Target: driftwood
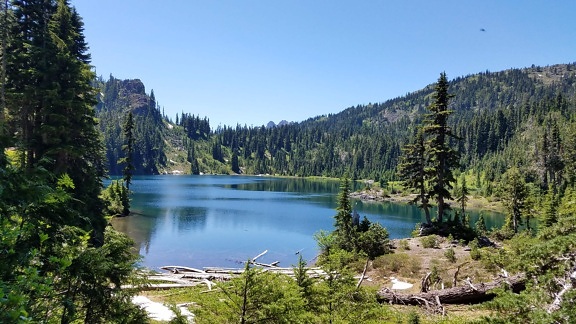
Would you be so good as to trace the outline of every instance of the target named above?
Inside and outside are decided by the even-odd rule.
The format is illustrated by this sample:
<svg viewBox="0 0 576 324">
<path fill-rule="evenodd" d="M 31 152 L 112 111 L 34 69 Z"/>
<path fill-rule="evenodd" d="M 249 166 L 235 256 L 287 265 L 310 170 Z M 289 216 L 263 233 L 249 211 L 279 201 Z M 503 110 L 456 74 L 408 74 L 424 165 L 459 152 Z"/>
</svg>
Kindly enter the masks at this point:
<svg viewBox="0 0 576 324">
<path fill-rule="evenodd" d="M 264 251 L 253 258 L 251 260 L 252 263 L 255 263 L 257 259 L 264 255 L 269 251 L 267 250 Z"/>
<path fill-rule="evenodd" d="M 356 290 L 357 289 L 361 286 L 363 279 L 364 281 L 365 276 L 369 263 L 370 259 L 368 258 L 367 258 L 363 271 L 356 286 Z"/>
<path fill-rule="evenodd" d="M 377 294 L 377 298 L 379 302 L 384 303 L 414 305 L 423 305 L 434 304 L 438 305 L 445 304 L 471 304 L 483 302 L 492 299 L 495 295 L 491 291 L 496 288 L 507 285 L 515 292 L 519 292 L 525 288 L 524 284 L 526 279 L 524 273 L 506 278 L 502 277 L 492 282 L 487 283 L 469 284 L 466 286 L 460 286 L 446 289 L 436 290 L 432 290 L 415 294 L 409 294 L 399 293 L 387 288 L 381 289 Z"/>
<path fill-rule="evenodd" d="M 188 272 L 205 273 L 205 271 L 198 269 L 189 267 L 181 266 L 163 266 L 159 268 L 161 269 L 169 271 L 170 271 L 176 274 L 182 272 Z"/>
</svg>

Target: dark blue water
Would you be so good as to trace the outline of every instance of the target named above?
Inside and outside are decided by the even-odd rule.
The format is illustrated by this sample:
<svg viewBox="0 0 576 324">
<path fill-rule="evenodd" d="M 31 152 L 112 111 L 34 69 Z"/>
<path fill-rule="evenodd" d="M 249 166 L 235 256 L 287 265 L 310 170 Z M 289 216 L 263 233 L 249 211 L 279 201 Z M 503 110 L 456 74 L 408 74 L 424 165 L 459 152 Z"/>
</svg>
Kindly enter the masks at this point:
<svg viewBox="0 0 576 324">
<path fill-rule="evenodd" d="M 338 181 L 307 179 L 231 176 L 152 176 L 135 178 L 131 186 L 133 215 L 113 220 L 114 227 L 126 233 L 136 242 L 136 246 L 143 258 L 142 265 L 154 269 L 167 265 L 179 265 L 193 267 L 213 266 L 240 267 L 244 261 L 268 249 L 268 253 L 258 260 L 262 262 L 280 261 L 281 266 L 295 265 L 299 256 L 295 254 L 299 250 L 307 261 L 313 260 L 317 253 L 317 245 L 312 235 L 320 230 L 332 231 L 339 185 Z M 423 220 L 420 210 L 410 205 L 386 203 L 363 203 L 358 201 L 353 203 L 358 213 L 374 222 L 379 222 L 388 229 L 391 238 L 409 237 L 414 225 Z M 489 227 L 501 225 L 503 216 L 484 212 Z M 471 214 L 473 221 L 477 216 L 476 212 Z"/>
</svg>

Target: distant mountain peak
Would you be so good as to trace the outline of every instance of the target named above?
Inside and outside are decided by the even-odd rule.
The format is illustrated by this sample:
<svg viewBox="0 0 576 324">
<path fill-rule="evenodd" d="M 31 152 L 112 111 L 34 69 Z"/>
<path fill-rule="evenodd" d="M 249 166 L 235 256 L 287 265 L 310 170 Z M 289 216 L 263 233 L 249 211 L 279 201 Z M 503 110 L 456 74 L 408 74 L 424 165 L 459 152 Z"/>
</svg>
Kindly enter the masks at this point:
<svg viewBox="0 0 576 324">
<path fill-rule="evenodd" d="M 274 121 L 270 121 L 266 124 L 266 128 L 272 128 L 276 127 L 283 126 L 291 124 L 292 123 L 285 120 L 281 120 L 277 125 Z"/>
</svg>

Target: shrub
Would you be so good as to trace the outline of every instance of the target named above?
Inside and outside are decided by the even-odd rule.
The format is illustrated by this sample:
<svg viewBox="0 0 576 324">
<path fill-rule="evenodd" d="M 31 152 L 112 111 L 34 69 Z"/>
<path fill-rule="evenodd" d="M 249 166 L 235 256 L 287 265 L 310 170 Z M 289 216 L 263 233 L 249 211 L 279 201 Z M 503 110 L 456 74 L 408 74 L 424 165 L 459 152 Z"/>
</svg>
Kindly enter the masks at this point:
<svg viewBox="0 0 576 324">
<path fill-rule="evenodd" d="M 415 311 L 411 311 L 408 315 L 407 319 L 407 323 L 410 324 L 418 324 L 420 323 L 420 319 L 419 315 Z"/>
<path fill-rule="evenodd" d="M 481 258 L 481 254 L 479 248 L 474 248 L 470 250 L 470 256 L 472 260 L 479 260 Z"/>
<path fill-rule="evenodd" d="M 454 249 L 452 248 L 450 248 L 444 252 L 444 256 L 451 262 L 454 263 L 456 262 L 456 258 Z"/>
<path fill-rule="evenodd" d="M 389 234 L 387 230 L 378 223 L 371 223 L 369 227 L 368 231 L 361 233 L 359 239 L 359 244 L 361 251 L 367 254 L 370 259 L 372 260 L 378 256 L 389 253 L 390 249 Z"/>
<path fill-rule="evenodd" d="M 398 247 L 403 250 L 410 250 L 410 247 L 408 241 L 404 239 L 403 239 L 398 242 L 399 247 L 398 245 Z"/>
<path fill-rule="evenodd" d="M 470 256 L 472 260 L 478 260 L 481 258 L 481 254 L 479 248 L 479 243 L 477 239 L 472 240 L 469 245 L 470 249 Z"/>
<path fill-rule="evenodd" d="M 421 243 L 424 248 L 439 248 L 439 244 L 438 237 L 435 235 L 429 235 L 427 236 L 421 237 L 420 240 Z"/>
</svg>

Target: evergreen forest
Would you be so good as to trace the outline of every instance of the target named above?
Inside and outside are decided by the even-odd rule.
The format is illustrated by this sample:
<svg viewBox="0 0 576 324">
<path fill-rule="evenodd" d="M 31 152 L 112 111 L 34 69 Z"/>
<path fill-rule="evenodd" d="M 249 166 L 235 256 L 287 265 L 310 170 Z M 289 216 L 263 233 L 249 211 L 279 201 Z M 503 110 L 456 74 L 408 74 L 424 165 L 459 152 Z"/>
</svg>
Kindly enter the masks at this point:
<svg viewBox="0 0 576 324">
<path fill-rule="evenodd" d="M 67 0 L 2 1 L 0 11 L 1 54 L 0 125 L 0 255 L 0 323 L 108 323 L 145 322 L 146 314 L 129 300 L 135 291 L 121 289 L 121 285 L 137 280 L 135 275 L 137 258 L 131 252 L 132 241 L 109 226 L 106 213 L 108 202 L 102 198 L 102 180 L 106 173 L 104 148 L 98 128 L 95 110 L 97 90 L 93 85 L 96 78 L 92 70 L 81 17 Z"/>
<path fill-rule="evenodd" d="M 509 282 L 488 295 L 483 310 L 469 321 L 495 323 L 566 323 L 575 322 L 576 267 L 576 63 L 561 64 L 485 72 L 449 79 L 445 73 L 425 88 L 382 102 L 349 107 L 338 113 L 313 117 L 304 121 L 257 126 L 235 125 L 211 126 L 209 118 L 186 110 L 170 118 L 140 80 L 97 76 L 93 69 L 81 16 L 67 0 L 0 1 L 0 322 L 95 323 L 140 323 L 149 321 L 144 311 L 130 301 L 138 290 L 121 288 L 125 285 L 141 286 L 146 281 L 137 267 L 138 258 L 131 252 L 132 241 L 109 226 L 110 217 L 130 215 L 130 184 L 133 175 L 174 174 L 263 174 L 300 177 L 319 176 L 342 179 L 334 232 L 319 232 L 316 236 L 321 252 L 317 265 L 326 271 L 323 280 L 309 278 L 305 263 L 294 266 L 295 281 L 252 268 L 248 261 L 244 272 L 213 294 L 198 293 L 197 322 L 299 322 L 303 323 L 350 322 L 421 322 L 420 313 L 382 306 L 386 293 L 360 286 L 368 267 L 382 262 L 402 246 L 390 242 L 386 228 L 353 214 L 350 201 L 350 181 L 369 181 L 385 195 L 409 195 L 426 216 L 426 222 L 418 226 L 416 235 L 470 244 L 470 260 L 480 262 L 488 274 L 521 280 L 521 289 Z M 503 229 L 486 229 L 481 220 L 472 228 L 466 220 L 468 198 L 477 196 L 502 203 L 507 219 Z M 462 321 L 445 316 L 439 297 L 436 309 L 425 297 L 419 297 L 440 322 Z M 422 282 L 422 295 L 435 283 L 432 272 Z M 109 176 L 123 176 L 105 189 L 102 180 Z M 456 261 L 453 249 L 445 258 Z M 357 285 L 353 273 L 363 273 Z"/>
</svg>

